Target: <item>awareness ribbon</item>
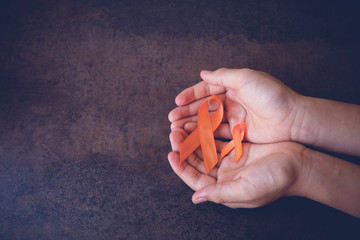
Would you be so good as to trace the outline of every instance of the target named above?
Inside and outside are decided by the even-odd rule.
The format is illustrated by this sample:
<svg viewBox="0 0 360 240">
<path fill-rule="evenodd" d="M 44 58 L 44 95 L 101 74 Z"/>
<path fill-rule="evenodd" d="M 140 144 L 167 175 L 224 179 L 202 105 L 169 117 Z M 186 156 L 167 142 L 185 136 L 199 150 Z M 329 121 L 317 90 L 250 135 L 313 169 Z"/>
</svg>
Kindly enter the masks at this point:
<svg viewBox="0 0 360 240">
<path fill-rule="evenodd" d="M 214 95 L 206 100 L 200 107 L 198 113 L 198 126 L 180 145 L 180 163 L 184 162 L 187 157 L 200 146 L 203 156 L 206 173 L 207 174 L 214 168 L 218 161 L 214 136 L 213 133 L 221 123 L 223 116 L 223 105 L 221 100 L 218 96 Z M 245 123 L 241 122 L 241 123 L 236 125 L 233 130 L 233 140 L 228 143 L 221 151 L 221 159 L 227 155 L 235 147 L 235 161 L 238 161 L 242 155 L 242 141 L 244 137 Z M 220 105 L 216 111 L 210 117 L 208 106 L 208 101 L 213 100 L 219 101 Z"/>
</svg>

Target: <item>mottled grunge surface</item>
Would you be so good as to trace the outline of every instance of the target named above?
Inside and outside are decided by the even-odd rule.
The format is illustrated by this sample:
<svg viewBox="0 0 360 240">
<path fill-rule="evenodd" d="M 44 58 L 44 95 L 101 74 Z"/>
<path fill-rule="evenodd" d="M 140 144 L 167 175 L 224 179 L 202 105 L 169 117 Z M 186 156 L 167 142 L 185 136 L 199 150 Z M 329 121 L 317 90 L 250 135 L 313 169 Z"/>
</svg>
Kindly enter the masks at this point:
<svg viewBox="0 0 360 240">
<path fill-rule="evenodd" d="M 191 203 L 192 192 L 172 171 L 168 163 L 170 125 L 167 118 L 168 112 L 175 107 L 174 98 L 183 89 L 199 81 L 199 72 L 203 69 L 213 70 L 222 67 L 238 68 L 249 67 L 268 72 L 302 94 L 360 104 L 359 19 L 357 5 L 329 1 L 323 4 L 313 1 L 149 1 L 145 0 L 125 1 L 25 1 L 17 0 L 7 4 L 1 3 L 0 32 L 0 239 L 273 239 L 300 239 L 359 238 L 359 220 L 343 213 L 307 199 L 294 197 L 282 199 L 259 209 L 230 209 L 220 205 L 207 203 L 196 206 Z"/>
</svg>

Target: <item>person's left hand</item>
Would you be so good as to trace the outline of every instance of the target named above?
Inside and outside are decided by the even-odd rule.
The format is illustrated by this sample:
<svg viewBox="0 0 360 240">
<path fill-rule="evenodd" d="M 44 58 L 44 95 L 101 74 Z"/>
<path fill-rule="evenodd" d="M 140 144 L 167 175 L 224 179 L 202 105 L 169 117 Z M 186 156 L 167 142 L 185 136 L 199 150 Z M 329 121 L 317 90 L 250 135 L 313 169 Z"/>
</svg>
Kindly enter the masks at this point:
<svg viewBox="0 0 360 240">
<path fill-rule="evenodd" d="M 187 137 L 187 133 L 181 128 L 176 128 L 171 132 L 170 137 L 173 152 L 169 153 L 168 158 L 173 171 L 191 188 L 196 191 L 192 199 L 194 203 L 200 203 L 206 201 L 210 201 L 223 204 L 232 208 L 252 208 L 261 206 L 287 195 L 295 195 L 298 187 L 297 179 L 301 168 L 301 153 L 305 147 L 299 144 L 292 142 L 285 142 L 269 144 L 257 144 L 243 143 L 243 155 L 238 162 L 234 162 L 234 151 L 218 163 L 216 167 L 206 176 L 200 148 L 190 155 L 184 163 L 179 164 L 179 155 L 180 143 Z M 226 144 L 226 142 L 216 140 L 216 145 L 218 153 Z"/>
</svg>

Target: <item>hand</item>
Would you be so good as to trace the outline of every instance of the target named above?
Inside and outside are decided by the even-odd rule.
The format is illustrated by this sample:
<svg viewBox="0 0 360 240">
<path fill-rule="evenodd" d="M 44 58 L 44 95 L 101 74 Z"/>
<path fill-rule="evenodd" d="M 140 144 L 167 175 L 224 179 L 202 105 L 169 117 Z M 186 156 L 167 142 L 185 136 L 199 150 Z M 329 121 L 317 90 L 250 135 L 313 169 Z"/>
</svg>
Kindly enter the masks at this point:
<svg viewBox="0 0 360 240">
<path fill-rule="evenodd" d="M 170 139 L 173 150 L 168 157 L 171 166 L 175 173 L 191 188 L 196 191 L 192 198 L 194 203 L 200 203 L 206 201 L 210 201 L 223 204 L 232 208 L 252 208 L 264 205 L 286 195 L 296 195 L 298 183 L 297 182 L 302 163 L 301 158 L 301 153 L 305 148 L 297 143 L 287 142 L 268 144 L 255 144 L 245 143 L 243 146 L 244 153 L 240 161 L 234 163 L 234 151 L 224 159 L 206 176 L 200 149 L 199 148 L 182 164 L 179 163 L 179 152 L 180 143 L 187 137 L 187 133 L 183 129 L 177 128 L 170 133 Z M 216 144 L 218 152 L 223 148 L 226 142 L 216 140 Z"/>
<path fill-rule="evenodd" d="M 360 107 L 356 105 L 303 96 L 296 93 L 268 74 L 247 69 L 234 70 L 228 69 L 220 69 L 214 72 L 201 71 L 203 81 L 181 92 L 175 100 L 178 107 L 168 113 L 172 131 L 170 137 L 173 151 L 167 156 L 174 171 L 186 184 L 196 191 L 192 198 L 194 203 L 209 201 L 220 203 L 233 208 L 244 207 L 248 208 L 262 206 L 282 196 L 295 195 L 309 198 L 348 213 L 360 218 L 360 192 L 357 184 L 360 180 L 360 167 L 356 165 L 331 156 L 308 149 L 294 142 L 295 141 L 336 152 L 360 156 L 359 144 L 360 128 L 356 127 L 360 119 Z M 244 153 L 239 162 L 234 162 L 233 152 L 218 163 L 216 167 L 206 176 L 200 148 L 190 155 L 184 164 L 180 164 L 178 151 L 181 143 L 196 127 L 198 109 L 207 97 L 215 94 L 220 96 L 225 107 L 225 115 L 223 121 L 214 133 L 215 137 L 231 139 L 231 131 L 236 124 L 245 121 L 247 129 L 245 139 L 252 143 L 245 143 L 243 149 Z M 226 143 L 216 140 L 217 151 L 220 152 Z M 209 111 L 214 111 L 219 107 L 209 102 Z M 255 143 L 271 143 L 269 144 L 253 144 Z"/>
<path fill-rule="evenodd" d="M 178 95 L 175 100 L 178 107 L 173 110 L 169 113 L 169 119 L 172 123 L 172 129 L 177 127 L 182 128 L 189 132 L 189 129 L 194 129 L 197 119 L 197 112 L 202 102 L 208 97 L 215 94 L 219 95 L 222 99 L 225 107 L 225 119 L 216 132 L 214 133 L 216 137 L 231 138 L 231 130 L 238 122 L 245 121 L 247 128 L 247 135 L 244 137 L 249 141 L 255 143 L 268 143 L 292 140 L 292 127 L 299 111 L 299 103 L 300 95 L 290 89 L 273 77 L 265 73 L 248 69 L 220 69 L 214 72 L 202 71 L 201 76 L 204 81 L 197 84 L 185 90 Z M 209 105 L 209 109 L 214 111 L 216 106 Z"/>
</svg>

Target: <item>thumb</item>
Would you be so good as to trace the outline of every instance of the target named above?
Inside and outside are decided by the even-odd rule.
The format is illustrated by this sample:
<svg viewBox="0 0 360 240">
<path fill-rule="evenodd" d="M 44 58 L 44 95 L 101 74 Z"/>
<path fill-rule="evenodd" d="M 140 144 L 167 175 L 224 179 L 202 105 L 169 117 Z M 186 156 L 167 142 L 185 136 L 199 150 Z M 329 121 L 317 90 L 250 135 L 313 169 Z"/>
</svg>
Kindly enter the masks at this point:
<svg viewBox="0 0 360 240">
<path fill-rule="evenodd" d="M 215 71 L 207 71 L 205 70 L 201 71 L 200 75 L 203 80 L 208 83 L 211 84 L 228 88 L 231 88 L 236 90 L 243 86 L 256 71 L 255 70 L 247 69 L 233 69 L 221 68 Z"/>
<path fill-rule="evenodd" d="M 201 189 L 196 192 L 195 193 L 192 198 L 193 203 L 198 204 L 207 201 L 211 201 L 217 203 L 229 203 L 242 202 L 245 198 L 245 193 L 239 182 L 242 179 L 239 179 L 235 181 L 223 182 L 209 185 Z"/>
</svg>

